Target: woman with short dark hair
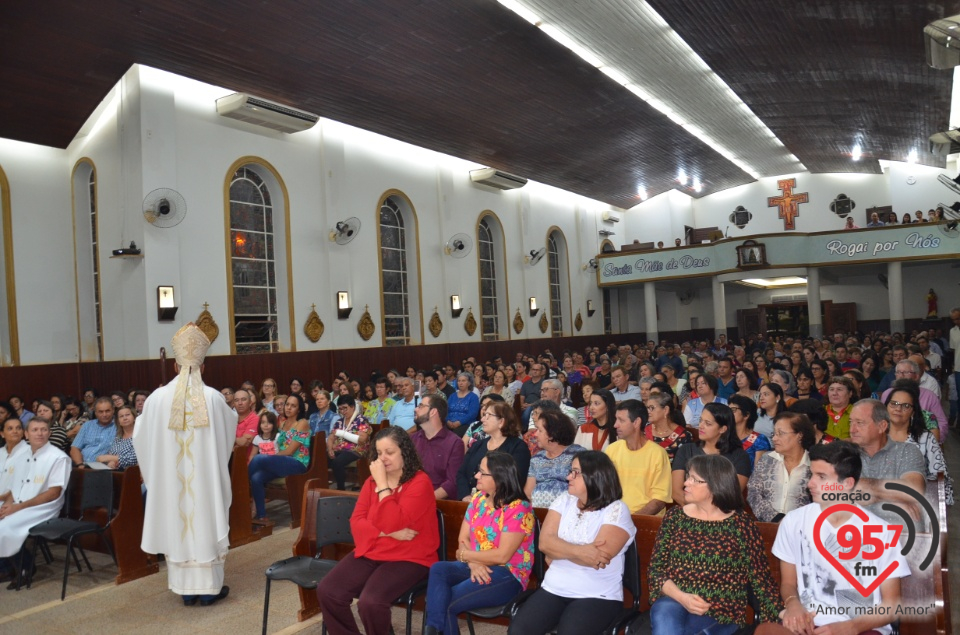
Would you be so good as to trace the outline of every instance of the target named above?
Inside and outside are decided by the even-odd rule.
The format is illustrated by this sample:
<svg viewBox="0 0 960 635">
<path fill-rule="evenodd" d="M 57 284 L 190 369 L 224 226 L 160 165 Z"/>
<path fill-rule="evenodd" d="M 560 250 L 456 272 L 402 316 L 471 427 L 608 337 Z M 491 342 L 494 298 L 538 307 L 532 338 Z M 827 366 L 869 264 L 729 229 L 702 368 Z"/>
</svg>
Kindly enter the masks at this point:
<svg viewBox="0 0 960 635">
<path fill-rule="evenodd" d="M 774 417 L 786 409 L 785 395 L 783 389 L 779 384 L 769 382 L 763 384 L 758 391 L 757 409 L 758 417 L 754 427 L 757 432 L 765 435 L 769 438 L 773 430 L 773 421 Z"/>
<path fill-rule="evenodd" d="M 477 491 L 471 498 L 459 534 L 456 561 L 437 562 L 431 566 L 426 601 L 425 634 L 459 635 L 457 614 L 471 609 L 508 603 L 527 586 L 533 563 L 533 534 L 535 519 L 531 506 L 522 489 L 516 462 L 510 454 L 499 451 L 483 455 L 475 475 Z"/>
<path fill-rule="evenodd" d="M 653 635 L 689 635 L 705 632 L 715 635 L 732 635 L 747 623 L 745 612 L 750 591 L 759 606 L 758 622 L 776 622 L 783 605 L 772 577 L 759 530 L 745 510 L 735 469 L 729 461 L 717 454 L 693 457 L 687 466 L 683 485 L 685 504 L 668 510 L 659 529 L 649 569 L 649 582 L 651 606 L 650 619 Z M 713 403 L 713 408 L 727 408 Z"/>
<path fill-rule="evenodd" d="M 850 378 L 840 375 L 829 378 L 827 395 L 827 402 L 824 407 L 828 416 L 827 433 L 839 439 L 848 439 L 850 435 L 850 416 L 853 407 L 852 402 L 856 394 L 856 386 Z"/>
<path fill-rule="evenodd" d="M 517 472 L 523 484 L 528 476 L 531 454 L 521 435 L 520 423 L 513 406 L 500 401 L 488 405 L 484 412 L 484 418 L 481 423 L 483 431 L 488 437 L 473 443 L 464 457 L 464 461 L 457 474 L 457 498 L 469 502 L 473 496 L 473 490 L 477 484 L 476 474 L 483 457 L 494 450 L 509 454 L 515 459 Z"/>
<path fill-rule="evenodd" d="M 616 441 L 617 437 L 614 425 L 616 403 L 611 391 L 604 388 L 598 388 L 590 395 L 590 401 L 586 406 L 591 416 L 590 420 L 580 426 L 577 432 L 575 442 L 586 449 L 602 451 L 611 443 Z"/>
<path fill-rule="evenodd" d="M 617 471 L 611 459 L 602 452 L 584 451 L 575 456 L 566 479 L 567 489 L 551 503 L 540 534 L 539 547 L 551 562 L 539 589 L 523 603 L 510 625 L 509 635 L 539 635 L 554 631 L 587 635 L 603 632 L 609 627 L 609 618 L 619 616 L 623 600 L 622 581 L 625 553 L 637 532 L 626 505 L 621 499 L 623 494 Z"/>
<path fill-rule="evenodd" d="M 808 450 L 816 443 L 814 426 L 806 415 L 787 411 L 777 415 L 774 422 L 773 445 L 774 451 L 762 455 L 748 483 L 748 501 L 756 518 L 763 522 L 778 522 L 788 512 L 810 503 L 811 497 L 807 487 L 811 474 Z"/>
<path fill-rule="evenodd" d="M 755 425 L 758 417 L 756 405 L 752 399 L 734 393 L 727 404 L 733 412 L 737 431 L 737 435 L 741 442 L 743 448 L 747 453 L 750 459 L 751 466 L 755 466 L 760 457 L 766 452 L 772 449 L 771 441 L 768 437 L 754 430 Z"/>
<path fill-rule="evenodd" d="M 576 432 L 573 422 L 559 409 L 541 409 L 538 417 L 534 419 L 536 442 L 540 450 L 532 456 L 524 490 L 534 507 L 549 507 L 556 497 L 567 491 L 567 478 L 572 462 L 577 454 L 583 452 L 584 448 L 574 443 Z"/>
<path fill-rule="evenodd" d="M 703 374 L 698 376 L 694 387 L 698 396 L 696 399 L 690 399 L 683 410 L 683 415 L 686 425 L 697 427 L 699 424 L 700 415 L 705 405 L 714 402 L 723 404 L 728 403 L 726 399 L 716 396 L 719 388 L 719 383 L 717 379 L 711 375 L 707 374 Z"/>
</svg>

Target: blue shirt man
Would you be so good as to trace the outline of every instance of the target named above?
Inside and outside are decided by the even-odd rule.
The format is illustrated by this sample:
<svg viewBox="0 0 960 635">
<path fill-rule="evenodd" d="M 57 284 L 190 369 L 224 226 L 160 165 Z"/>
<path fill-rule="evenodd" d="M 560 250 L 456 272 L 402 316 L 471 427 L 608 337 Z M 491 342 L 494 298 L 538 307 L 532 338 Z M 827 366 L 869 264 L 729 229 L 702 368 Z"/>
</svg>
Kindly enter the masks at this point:
<svg viewBox="0 0 960 635">
<path fill-rule="evenodd" d="M 74 440 L 69 453 L 74 464 L 79 464 L 95 460 L 99 456 L 107 453 L 116 437 L 116 425 L 114 421 L 114 409 L 110 399 L 106 397 L 101 397 L 95 402 L 94 407 L 96 419 L 84 423 Z"/>
</svg>

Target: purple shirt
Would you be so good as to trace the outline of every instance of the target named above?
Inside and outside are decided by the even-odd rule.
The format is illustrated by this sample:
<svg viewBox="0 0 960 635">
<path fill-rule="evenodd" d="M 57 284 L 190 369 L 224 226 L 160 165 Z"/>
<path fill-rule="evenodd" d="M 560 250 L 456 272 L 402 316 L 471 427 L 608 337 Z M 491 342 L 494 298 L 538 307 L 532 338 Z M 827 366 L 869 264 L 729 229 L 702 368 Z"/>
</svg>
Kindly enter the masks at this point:
<svg viewBox="0 0 960 635">
<path fill-rule="evenodd" d="M 434 488 L 442 488 L 449 498 L 455 497 L 457 491 L 456 478 L 457 473 L 464 459 L 465 451 L 462 439 L 457 435 L 444 426 L 436 435 L 429 439 L 420 428 L 411 435 L 411 440 L 420 457 L 423 469 L 429 477 Z"/>
</svg>

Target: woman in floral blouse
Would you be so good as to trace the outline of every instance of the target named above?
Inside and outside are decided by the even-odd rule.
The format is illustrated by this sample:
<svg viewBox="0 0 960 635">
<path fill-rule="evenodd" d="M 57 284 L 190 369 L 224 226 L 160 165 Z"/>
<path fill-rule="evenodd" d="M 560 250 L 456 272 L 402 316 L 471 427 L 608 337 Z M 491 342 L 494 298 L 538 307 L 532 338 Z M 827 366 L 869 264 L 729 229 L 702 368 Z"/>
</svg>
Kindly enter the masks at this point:
<svg viewBox="0 0 960 635">
<path fill-rule="evenodd" d="M 425 635 L 459 635 L 457 614 L 471 609 L 506 604 L 527 587 L 534 560 L 533 532 L 535 519 L 530 503 L 523 492 L 514 458 L 505 452 L 492 452 L 484 456 L 477 472 L 477 491 L 470 501 L 460 531 L 456 562 L 436 562 L 431 566 L 426 602 Z"/>
<path fill-rule="evenodd" d="M 304 473 L 309 466 L 311 437 L 310 425 L 305 417 L 306 411 L 303 399 L 298 393 L 288 397 L 284 408 L 288 415 L 286 420 L 287 428 L 277 436 L 277 453 L 273 455 L 256 455 L 249 464 L 249 477 L 252 497 L 256 508 L 256 519 L 261 522 L 266 521 L 265 498 L 265 485 L 274 479 Z"/>
</svg>

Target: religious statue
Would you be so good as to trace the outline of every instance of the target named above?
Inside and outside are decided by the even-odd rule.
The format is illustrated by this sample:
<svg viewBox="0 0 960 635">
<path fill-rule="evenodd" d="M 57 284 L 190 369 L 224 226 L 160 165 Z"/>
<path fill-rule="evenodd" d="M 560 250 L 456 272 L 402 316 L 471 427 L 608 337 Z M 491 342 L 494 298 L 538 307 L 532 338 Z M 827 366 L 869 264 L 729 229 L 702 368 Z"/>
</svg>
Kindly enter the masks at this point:
<svg viewBox="0 0 960 635">
<path fill-rule="evenodd" d="M 927 318 L 937 318 L 938 310 L 937 303 L 938 299 L 937 295 L 931 287 L 926 297 L 927 303 Z"/>
</svg>

